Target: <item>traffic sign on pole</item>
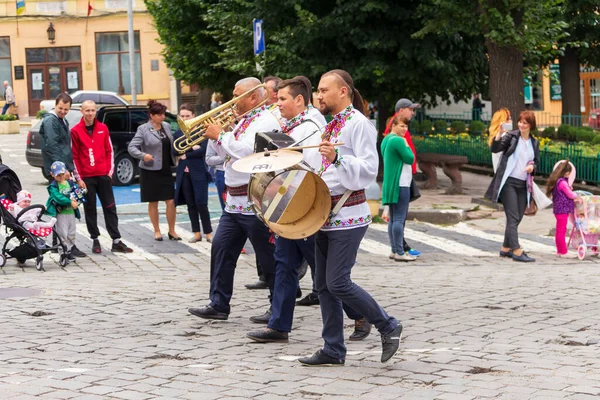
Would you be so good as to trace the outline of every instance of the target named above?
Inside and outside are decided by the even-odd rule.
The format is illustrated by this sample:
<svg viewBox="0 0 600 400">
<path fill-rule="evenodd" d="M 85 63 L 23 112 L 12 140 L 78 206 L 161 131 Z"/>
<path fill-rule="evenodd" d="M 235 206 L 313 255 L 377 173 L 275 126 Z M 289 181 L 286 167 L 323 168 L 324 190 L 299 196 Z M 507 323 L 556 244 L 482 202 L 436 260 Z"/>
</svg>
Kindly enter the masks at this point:
<svg viewBox="0 0 600 400">
<path fill-rule="evenodd" d="M 265 51 L 265 47 L 264 34 L 262 29 L 262 25 L 263 21 L 258 19 L 253 19 L 254 42 L 254 51 L 255 55 L 259 55 Z"/>
</svg>

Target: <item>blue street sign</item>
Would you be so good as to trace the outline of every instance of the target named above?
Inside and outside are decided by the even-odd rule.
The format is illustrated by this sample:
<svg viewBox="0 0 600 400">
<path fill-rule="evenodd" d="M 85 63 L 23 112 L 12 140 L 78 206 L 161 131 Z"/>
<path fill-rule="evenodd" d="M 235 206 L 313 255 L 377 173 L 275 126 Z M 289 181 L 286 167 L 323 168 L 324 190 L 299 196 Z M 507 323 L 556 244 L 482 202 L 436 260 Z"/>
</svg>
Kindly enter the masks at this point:
<svg viewBox="0 0 600 400">
<path fill-rule="evenodd" d="M 255 19 L 253 20 L 254 42 L 254 51 L 255 55 L 259 55 L 265 51 L 265 47 L 264 34 L 262 28 L 262 20 Z"/>
</svg>

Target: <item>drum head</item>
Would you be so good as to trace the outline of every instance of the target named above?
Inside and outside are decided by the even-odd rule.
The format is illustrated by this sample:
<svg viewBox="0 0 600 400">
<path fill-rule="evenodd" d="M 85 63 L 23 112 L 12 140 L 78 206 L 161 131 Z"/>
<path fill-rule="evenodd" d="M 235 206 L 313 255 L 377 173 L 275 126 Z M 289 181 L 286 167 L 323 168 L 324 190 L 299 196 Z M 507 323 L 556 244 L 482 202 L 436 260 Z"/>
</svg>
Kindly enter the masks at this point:
<svg viewBox="0 0 600 400">
<path fill-rule="evenodd" d="M 300 239 L 310 236 L 319 230 L 328 218 L 331 205 L 331 200 L 328 187 L 320 177 L 312 172 L 301 169 L 290 169 L 274 175 L 270 174 L 262 174 L 258 177 L 253 177 L 250 186 L 250 193 L 256 210 L 264 221 L 275 234 L 288 239 Z"/>
<path fill-rule="evenodd" d="M 303 158 L 302 152 L 290 150 L 277 150 L 279 151 L 256 153 L 244 157 L 234 162 L 232 166 L 235 171 L 246 173 L 262 173 L 282 170 L 293 167 L 295 165 L 301 162 Z"/>
</svg>

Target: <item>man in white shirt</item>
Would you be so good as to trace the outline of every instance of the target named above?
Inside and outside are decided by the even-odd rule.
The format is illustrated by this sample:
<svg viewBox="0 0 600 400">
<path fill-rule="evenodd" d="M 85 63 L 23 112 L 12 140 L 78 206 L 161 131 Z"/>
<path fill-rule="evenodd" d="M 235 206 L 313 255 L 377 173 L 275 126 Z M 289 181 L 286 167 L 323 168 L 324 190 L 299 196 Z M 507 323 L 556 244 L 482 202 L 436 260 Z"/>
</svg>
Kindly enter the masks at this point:
<svg viewBox="0 0 600 400">
<path fill-rule="evenodd" d="M 189 308 L 190 313 L 201 318 L 227 320 L 230 312 L 230 302 L 232 295 L 235 269 L 238 258 L 247 238 L 251 241 L 257 257 L 262 267 L 271 292 L 273 288 L 275 267 L 273 256 L 274 246 L 270 241 L 271 236 L 267 227 L 257 218 L 248 202 L 248 185 L 250 174 L 235 171 L 231 166 L 235 161 L 253 153 L 256 132 L 268 132 L 279 128 L 279 124 L 275 117 L 267 110 L 266 106 L 256 107 L 267 97 L 264 88 L 259 88 L 246 97 L 237 101 L 237 110 L 241 119 L 232 131 L 226 133 L 221 126 L 209 125 L 204 136 L 215 142 L 216 152 L 225 157 L 225 174 L 226 194 L 225 209 L 221 217 L 211 248 L 211 271 L 210 304 L 203 308 Z M 237 82 L 233 92 L 234 98 L 261 84 L 258 79 L 250 77 Z"/>
<path fill-rule="evenodd" d="M 321 164 L 317 172 L 327 184 L 332 196 L 332 207 L 336 212 L 316 235 L 316 281 L 323 321 L 322 335 L 325 345 L 312 356 L 299 359 L 300 363 L 310 366 L 344 365 L 346 353 L 344 342 L 344 317 L 342 302 L 363 316 L 380 331 L 382 339 L 382 351 L 381 362 L 387 362 L 399 349 L 402 326 L 395 318 L 388 315 L 367 292 L 351 280 L 351 270 L 355 263 L 359 246 L 372 219 L 363 189 L 376 178 L 378 170 L 378 159 L 375 128 L 362 113 L 363 102 L 359 92 L 355 88 L 351 76 L 344 70 L 332 70 L 322 76 L 318 89 L 320 113 L 333 115 L 333 119 L 325 128 L 322 142 L 320 146 Z M 341 209 L 336 207 L 337 202 L 343 202 Z M 334 148 L 333 143 L 345 143 Z"/>
<path fill-rule="evenodd" d="M 2 115 L 5 115 L 8 110 L 10 106 L 15 104 L 15 96 L 12 88 L 9 84 L 7 80 L 3 82 L 4 89 L 4 93 L 5 103 L 2 110 Z"/>
<path fill-rule="evenodd" d="M 275 237 L 275 266 L 276 272 L 272 304 L 272 312 L 266 329 L 249 332 L 246 337 L 258 342 L 288 342 L 288 334 L 291 330 L 298 282 L 298 273 L 297 269 L 305 259 L 314 269 L 315 248 L 314 235 L 304 239 L 292 240 L 281 237 Z M 324 125 L 309 116 L 307 107 L 311 91 L 310 81 L 301 75 L 291 79 L 282 81 L 279 85 L 277 105 L 286 123 L 282 131 L 291 136 L 295 142 L 302 142 L 298 145 L 318 145 L 321 141 L 321 132 Z M 305 159 L 313 169 L 320 167 L 318 148 L 303 150 Z"/>
</svg>

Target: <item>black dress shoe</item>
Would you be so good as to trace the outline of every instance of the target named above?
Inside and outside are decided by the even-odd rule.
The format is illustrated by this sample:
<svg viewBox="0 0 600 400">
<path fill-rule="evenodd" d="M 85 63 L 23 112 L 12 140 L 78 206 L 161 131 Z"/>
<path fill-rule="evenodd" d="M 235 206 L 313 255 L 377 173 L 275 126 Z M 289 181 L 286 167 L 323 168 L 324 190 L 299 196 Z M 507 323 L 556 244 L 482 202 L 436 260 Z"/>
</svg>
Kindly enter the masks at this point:
<svg viewBox="0 0 600 400">
<path fill-rule="evenodd" d="M 306 366 L 344 366 L 345 360 L 332 357 L 326 354 L 321 350 L 319 350 L 311 356 L 298 359 L 300 363 Z"/>
<path fill-rule="evenodd" d="M 225 320 L 229 319 L 227 313 L 220 312 L 211 307 L 212 306 L 207 306 L 203 308 L 192 308 L 188 309 L 188 312 L 198 317 L 206 319 Z"/>
<path fill-rule="evenodd" d="M 296 298 L 301 298 L 302 296 L 302 290 L 299 288 L 297 288 L 296 294 Z"/>
<path fill-rule="evenodd" d="M 168 233 L 168 236 L 169 240 L 180 241 L 182 240 L 181 237 L 172 235 L 171 233 Z"/>
<path fill-rule="evenodd" d="M 501 257 L 511 258 L 513 255 L 513 254 L 512 250 L 506 251 L 507 252 L 500 250 L 499 255 Z"/>
<path fill-rule="evenodd" d="M 264 314 L 257 316 L 253 316 L 249 318 L 251 322 L 262 324 L 268 324 L 269 321 L 272 314 L 271 307 L 269 307 L 269 308 Z"/>
<path fill-rule="evenodd" d="M 258 281 L 252 284 L 246 284 L 245 286 L 246 288 L 251 290 L 260 289 L 268 289 L 268 283 L 264 281 L 260 280 L 258 280 Z"/>
<path fill-rule="evenodd" d="M 307 296 L 300 300 L 296 302 L 297 307 L 298 306 L 308 306 L 319 305 L 320 303 L 319 299 L 317 295 L 313 293 L 309 293 Z"/>
<path fill-rule="evenodd" d="M 352 341 L 359 341 L 364 339 L 369 336 L 372 327 L 370 323 L 364 317 L 355 321 L 355 327 L 354 332 L 350 335 L 349 340 Z"/>
<path fill-rule="evenodd" d="M 514 254 L 512 254 L 512 257 L 513 261 L 526 262 L 535 262 L 535 259 L 530 257 L 524 252 L 522 252 L 522 254 L 518 256 Z"/>
<path fill-rule="evenodd" d="M 396 353 L 398 351 L 403 329 L 402 324 L 398 323 L 398 325 L 393 331 L 386 335 L 381 335 L 382 347 L 382 351 L 381 362 L 384 363 L 393 357 Z"/>
<path fill-rule="evenodd" d="M 288 342 L 288 332 L 282 332 L 269 328 L 259 330 L 247 333 L 247 337 L 257 342 L 266 343 L 271 343 L 271 342 L 275 343 Z"/>
</svg>

